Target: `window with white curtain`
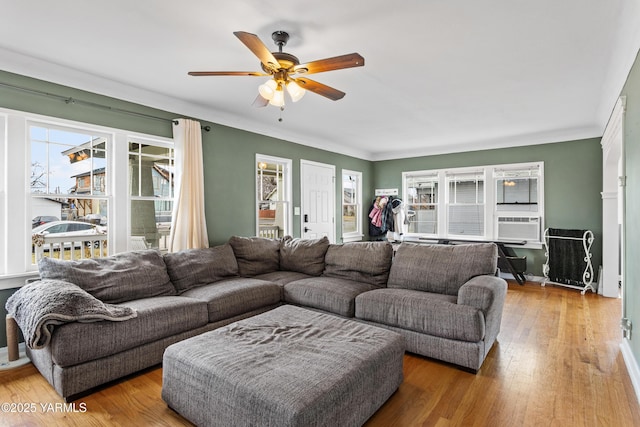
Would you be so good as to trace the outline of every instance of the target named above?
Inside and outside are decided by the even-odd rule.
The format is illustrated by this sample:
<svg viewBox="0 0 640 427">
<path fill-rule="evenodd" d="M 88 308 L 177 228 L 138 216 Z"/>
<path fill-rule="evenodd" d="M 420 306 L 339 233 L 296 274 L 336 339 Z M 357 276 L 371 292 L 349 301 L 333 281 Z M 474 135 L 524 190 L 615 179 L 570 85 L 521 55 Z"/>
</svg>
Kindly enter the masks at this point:
<svg viewBox="0 0 640 427">
<path fill-rule="evenodd" d="M 541 241 L 541 232 L 544 222 L 544 184 L 543 162 L 526 163 L 405 172 L 403 174 L 403 195 L 406 208 L 407 231 L 406 240 L 417 238 L 505 241 L 525 242 L 532 247 L 538 247 Z"/>
</svg>

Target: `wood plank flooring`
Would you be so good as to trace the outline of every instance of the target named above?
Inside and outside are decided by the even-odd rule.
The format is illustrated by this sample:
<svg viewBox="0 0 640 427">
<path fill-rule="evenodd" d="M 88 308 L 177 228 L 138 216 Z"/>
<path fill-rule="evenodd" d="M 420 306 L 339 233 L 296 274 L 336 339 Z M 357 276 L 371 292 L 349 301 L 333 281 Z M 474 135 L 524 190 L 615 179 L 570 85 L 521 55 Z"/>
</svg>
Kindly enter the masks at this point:
<svg viewBox="0 0 640 427">
<path fill-rule="evenodd" d="M 405 380 L 399 389 L 377 413 L 366 423 L 366 427 L 410 426 L 640 426 L 640 407 L 624 364 L 620 349 L 621 333 L 618 325 L 621 314 L 620 300 L 604 298 L 590 293 L 584 296 L 574 290 L 529 283 L 522 286 L 510 282 L 501 330 L 498 340 L 478 374 L 474 375 L 449 365 L 407 353 L 404 362 Z M 0 403 L 32 404 L 33 413 L 9 413 L 0 411 L 0 426 L 187 426 L 191 424 L 166 406 L 160 397 L 163 371 L 158 367 L 104 388 L 75 402 L 75 407 L 61 407 L 62 401 L 31 364 L 9 371 L 0 371 Z"/>
</svg>

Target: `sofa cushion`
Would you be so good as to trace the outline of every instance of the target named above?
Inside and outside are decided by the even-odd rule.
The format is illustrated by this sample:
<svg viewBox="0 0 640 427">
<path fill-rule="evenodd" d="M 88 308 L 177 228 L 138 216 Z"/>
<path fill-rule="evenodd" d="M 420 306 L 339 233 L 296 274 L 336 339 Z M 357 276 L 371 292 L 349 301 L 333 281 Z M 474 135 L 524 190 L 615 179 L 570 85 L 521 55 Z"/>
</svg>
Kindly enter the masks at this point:
<svg viewBox="0 0 640 427">
<path fill-rule="evenodd" d="M 298 272 L 314 276 L 320 276 L 324 270 L 325 264 L 325 255 L 329 246 L 329 241 L 327 237 L 323 237 L 319 239 L 291 239 L 283 241 L 280 250 L 280 270 Z"/>
<path fill-rule="evenodd" d="M 314 277 L 307 274 L 297 272 L 289 271 L 277 271 L 275 272 L 267 273 L 255 276 L 252 278 L 271 282 L 276 283 L 282 286 L 293 281 Z"/>
<path fill-rule="evenodd" d="M 232 278 L 189 290 L 182 294 L 183 296 L 203 301 L 207 303 L 209 322 L 215 322 L 223 320 L 255 310 L 273 305 L 279 304 L 282 298 L 282 286 L 275 283 L 249 278 Z"/>
<path fill-rule="evenodd" d="M 244 277 L 250 277 L 279 270 L 280 260 L 280 253 L 281 239 L 270 239 L 258 237 L 246 237 L 232 236 L 229 241 L 236 258 L 240 275 Z"/>
<path fill-rule="evenodd" d="M 374 285 L 380 287 L 386 286 L 387 281 L 392 260 L 393 250 L 391 244 L 387 242 L 353 242 L 342 244 L 333 244 L 329 246 L 325 258 L 325 268 L 323 275 L 329 277 L 342 278 Z"/>
<path fill-rule="evenodd" d="M 137 311 L 137 317 L 123 322 L 102 321 L 89 323 L 74 322 L 58 326 L 54 329 L 51 342 L 51 353 L 53 361 L 61 367 L 71 366 L 111 355 L 206 325 L 208 320 L 206 303 L 188 298 L 177 296 L 164 296 L 130 301 L 119 304 L 124 307 L 129 307 Z"/>
<path fill-rule="evenodd" d="M 455 340 L 473 342 L 481 341 L 485 335 L 485 319 L 482 310 L 470 306 L 455 304 L 456 297 L 413 290 L 388 288 L 378 289 L 358 295 L 355 301 L 355 317 L 359 319 L 396 327 L 430 335 Z"/>
<path fill-rule="evenodd" d="M 459 288 L 471 278 L 481 275 L 494 275 L 497 268 L 497 246 L 492 243 L 487 243 L 456 245 L 427 245 L 403 243 L 396 251 L 388 282 L 388 287 L 410 289 L 450 295 L 457 295 Z"/>
<path fill-rule="evenodd" d="M 190 249 L 177 252 L 164 254 L 164 259 L 167 267 L 167 271 L 176 290 L 180 293 L 195 287 L 201 286 L 224 279 L 229 277 L 238 276 L 238 265 L 232 249 L 229 243 L 211 248 L 197 249 Z"/>
<path fill-rule="evenodd" d="M 157 296 L 175 295 L 176 291 L 167 272 L 165 263 L 160 252 L 153 250 L 142 250 L 122 253 L 107 257 L 69 261 L 65 261 L 47 257 L 42 258 L 39 262 L 39 271 L 42 279 L 49 279 L 64 280 L 75 284 L 96 298 L 106 303 L 115 303 Z"/>
<path fill-rule="evenodd" d="M 288 283 L 284 287 L 284 294 L 283 298 L 285 302 L 319 309 L 347 317 L 354 317 L 355 311 L 355 299 L 358 294 L 378 288 L 377 286 L 347 279 L 323 277 L 319 278 L 314 277 Z"/>
</svg>

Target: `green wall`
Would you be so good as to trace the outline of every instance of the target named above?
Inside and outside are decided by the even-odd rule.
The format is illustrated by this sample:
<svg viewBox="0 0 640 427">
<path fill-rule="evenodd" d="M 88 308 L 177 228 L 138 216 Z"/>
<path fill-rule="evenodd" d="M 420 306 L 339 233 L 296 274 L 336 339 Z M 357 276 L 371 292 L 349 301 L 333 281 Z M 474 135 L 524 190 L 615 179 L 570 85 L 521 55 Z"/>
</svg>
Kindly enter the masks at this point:
<svg viewBox="0 0 640 427">
<path fill-rule="evenodd" d="M 212 244 L 224 243 L 232 235 L 255 235 L 255 153 L 293 159 L 293 206 L 300 206 L 300 179 L 299 168 L 301 159 L 336 165 L 337 185 L 343 168 L 363 172 L 363 189 L 371 188 L 372 162 L 233 128 L 201 120 L 202 126 L 209 125 L 212 130 L 203 133 L 203 150 L 205 177 L 205 202 L 209 239 Z M 172 126 L 169 121 L 149 119 L 87 106 L 78 103 L 74 104 L 0 86 L 0 107 L 12 109 L 165 137 L 172 137 Z M 0 82 L 108 106 L 114 109 L 121 109 L 171 120 L 182 116 L 178 113 L 163 111 L 75 89 L 0 71 Z M 341 191 L 336 190 L 336 218 L 340 218 Z M 299 237 L 300 219 L 297 215 L 294 219 L 293 235 Z M 341 235 L 341 222 L 337 221 L 337 240 Z"/>
<path fill-rule="evenodd" d="M 212 244 L 224 243 L 231 235 L 255 235 L 255 153 L 293 159 L 293 206 L 300 206 L 300 159 L 336 165 L 336 205 L 337 241 L 340 242 L 341 230 L 341 169 L 357 170 L 363 173 L 363 188 L 366 200 L 369 196 L 364 189 L 370 188 L 372 184 L 372 162 L 291 143 L 284 143 L 280 140 L 223 126 L 212 126 L 212 131 L 203 133 L 203 154 L 205 166 L 206 211 L 208 231 Z M 299 237 L 300 233 L 300 216 L 294 216 L 293 235 Z"/>
<path fill-rule="evenodd" d="M 372 162 L 338 154 L 203 121 L 202 124 L 211 126 L 211 132 L 203 132 L 203 150 L 205 170 L 205 202 L 210 243 L 214 245 L 224 242 L 232 235 L 255 235 L 254 190 L 255 153 L 293 159 L 293 206 L 300 206 L 300 193 L 299 160 L 303 159 L 336 165 L 337 183 L 343 168 L 362 172 L 365 211 L 375 188 L 401 188 L 401 175 L 403 171 L 492 164 L 538 161 L 545 161 L 545 191 L 546 225 L 563 228 L 589 228 L 595 233 L 594 264 L 597 268 L 601 262 L 601 171 L 602 157 L 599 139 L 595 139 L 495 150 L 489 150 L 397 160 Z M 10 89 L 0 86 L 0 107 L 18 110 L 171 138 L 172 131 L 170 122 L 137 117 L 75 104 Z M 0 71 L 0 83 L 7 83 L 150 115 L 171 119 L 181 117 L 181 113 L 163 111 L 79 90 Z M 528 256 L 530 273 L 541 276 L 541 265 L 544 261 L 543 251 L 518 249 L 517 253 Z M 0 314 L 4 314 L 5 301 L 15 290 L 0 290 Z M 0 319 L 0 347 L 6 346 L 3 315 Z M 340 218 L 340 191 L 336 191 L 336 218 Z M 294 235 L 299 235 L 300 217 L 294 216 Z M 339 220 L 337 236 L 341 235 Z"/>
<path fill-rule="evenodd" d="M 545 227 L 584 229 L 589 229 L 594 233 L 595 239 L 592 249 L 595 274 L 601 264 L 602 214 L 601 202 L 602 180 L 602 152 L 599 138 L 583 140 L 500 149 L 476 151 L 376 162 L 373 171 L 374 186 L 378 188 L 395 188 L 402 189 L 402 172 L 410 171 L 540 161 L 544 161 Z M 544 250 L 518 248 L 514 250 L 518 255 L 527 257 L 527 272 L 542 277 L 542 264 L 546 261 Z"/>
<path fill-rule="evenodd" d="M 372 163 L 367 161 L 248 132 L 201 120 L 202 125 L 210 125 L 212 130 L 203 133 L 203 152 L 205 176 L 205 205 L 209 238 L 211 245 L 223 243 L 232 235 L 255 236 L 255 153 L 293 159 L 293 206 L 300 206 L 300 159 L 336 165 L 336 219 L 341 218 L 341 206 L 340 175 L 343 168 L 363 172 L 363 189 L 371 188 Z M 172 126 L 170 121 L 150 119 L 63 101 L 0 86 L 0 107 L 153 135 L 172 137 Z M 168 119 L 183 117 L 179 112 L 167 112 L 115 99 L 6 72 L 0 71 L 0 83 L 13 85 L 108 106 L 114 109 L 121 109 Z M 0 347 L 6 346 L 5 326 L 4 321 L 6 313 L 4 307 L 7 299 L 15 290 L 0 290 Z M 294 216 L 293 235 L 300 236 L 300 216 Z M 339 242 L 341 234 L 341 221 L 337 221 L 336 238 Z"/>
<path fill-rule="evenodd" d="M 624 117 L 624 131 L 623 141 L 625 154 L 624 158 L 627 178 L 625 190 L 626 206 L 625 213 L 626 217 L 625 226 L 625 287 L 626 291 L 624 301 L 627 318 L 631 320 L 634 330 L 629 343 L 637 364 L 640 364 L 640 332 L 638 328 L 640 324 L 640 283 L 638 279 L 640 274 L 640 223 L 637 218 L 640 211 L 640 166 L 640 61 L 637 57 L 621 94 L 626 97 L 626 111 Z"/>
</svg>

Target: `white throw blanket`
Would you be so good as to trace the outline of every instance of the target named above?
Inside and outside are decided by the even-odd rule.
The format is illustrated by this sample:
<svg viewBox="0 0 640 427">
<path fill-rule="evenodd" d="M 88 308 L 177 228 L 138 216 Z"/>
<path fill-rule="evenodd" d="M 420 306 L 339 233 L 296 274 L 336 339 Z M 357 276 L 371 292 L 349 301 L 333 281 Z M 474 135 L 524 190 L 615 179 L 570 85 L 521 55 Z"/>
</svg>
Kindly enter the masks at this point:
<svg viewBox="0 0 640 427">
<path fill-rule="evenodd" d="M 137 313 L 133 308 L 103 303 L 76 285 L 65 281 L 46 279 L 27 284 L 14 293 L 7 301 L 6 308 L 9 316 L 14 318 L 22 331 L 27 346 L 32 349 L 44 348 L 50 341 L 54 326 L 76 321 L 81 322 L 92 322 L 104 320 L 115 321 L 123 321 L 136 317 Z"/>
</svg>

